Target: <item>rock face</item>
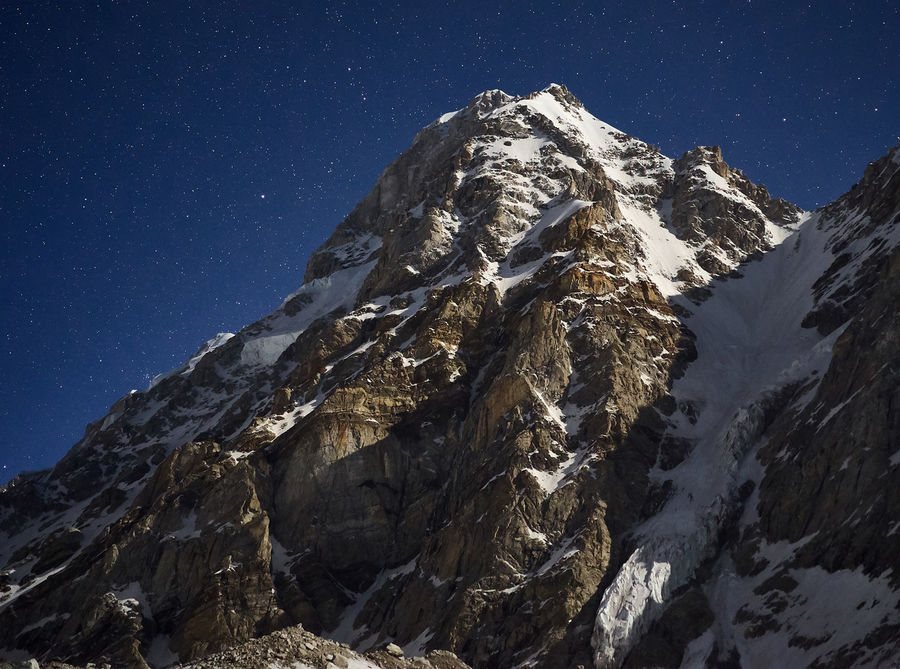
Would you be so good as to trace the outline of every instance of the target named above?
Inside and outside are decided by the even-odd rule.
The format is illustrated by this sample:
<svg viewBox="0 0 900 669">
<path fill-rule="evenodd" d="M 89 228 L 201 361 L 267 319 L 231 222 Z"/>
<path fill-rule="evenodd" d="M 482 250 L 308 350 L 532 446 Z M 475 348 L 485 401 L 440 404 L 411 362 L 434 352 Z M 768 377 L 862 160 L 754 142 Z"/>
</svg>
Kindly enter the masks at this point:
<svg viewBox="0 0 900 669">
<path fill-rule="evenodd" d="M 897 512 L 897 299 L 900 288 L 900 151 L 870 166 L 862 182 L 836 203 L 811 214 L 779 200 L 724 163 L 719 147 L 698 147 L 677 161 L 593 118 L 564 86 L 523 97 L 490 90 L 424 129 L 308 263 L 304 284 L 275 312 L 236 334 L 218 334 L 183 365 L 116 403 L 53 470 L 21 475 L 0 491 L 0 646 L 47 661 L 160 667 L 191 660 L 249 667 L 264 662 L 338 662 L 298 652 L 326 637 L 365 653 L 374 666 L 464 666 L 454 656 L 438 653 L 416 662 L 402 657 L 450 650 L 473 667 L 675 666 L 764 665 L 790 655 L 798 665 L 873 662 L 898 653 Z M 818 601 L 837 588 L 842 601 Z"/>
</svg>

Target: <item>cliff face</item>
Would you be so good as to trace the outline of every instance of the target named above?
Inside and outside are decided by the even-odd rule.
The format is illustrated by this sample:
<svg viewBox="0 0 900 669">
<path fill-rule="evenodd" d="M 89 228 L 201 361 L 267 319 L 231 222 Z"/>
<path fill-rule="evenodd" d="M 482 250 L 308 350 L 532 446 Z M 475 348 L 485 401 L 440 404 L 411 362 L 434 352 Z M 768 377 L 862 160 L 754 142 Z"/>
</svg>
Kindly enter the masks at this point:
<svg viewBox="0 0 900 669">
<path fill-rule="evenodd" d="M 278 310 L 233 336 L 219 334 L 182 366 L 116 403 L 53 470 L 20 476 L 0 492 L 0 646 L 78 663 L 104 658 L 135 667 L 193 660 L 294 623 L 363 651 L 395 642 L 412 655 L 447 648 L 475 667 L 571 666 L 763 660 L 783 647 L 824 663 L 842 658 L 889 657 L 897 625 L 895 561 L 897 428 L 894 416 L 897 267 L 898 152 L 881 159 L 848 195 L 818 213 L 804 214 L 725 164 L 718 147 L 699 147 L 677 161 L 593 118 L 564 86 L 520 98 L 490 90 L 423 130 L 308 264 L 304 284 Z M 827 619 L 802 618 L 804 601 L 830 583 L 866 597 L 833 606 Z M 810 631 L 841 619 L 841 634 Z"/>
</svg>

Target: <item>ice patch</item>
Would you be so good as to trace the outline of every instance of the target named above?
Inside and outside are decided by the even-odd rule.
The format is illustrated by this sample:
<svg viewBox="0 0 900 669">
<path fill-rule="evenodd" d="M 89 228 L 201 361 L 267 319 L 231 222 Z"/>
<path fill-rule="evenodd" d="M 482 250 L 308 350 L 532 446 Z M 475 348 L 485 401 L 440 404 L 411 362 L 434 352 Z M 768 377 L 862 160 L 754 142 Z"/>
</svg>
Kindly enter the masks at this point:
<svg viewBox="0 0 900 669">
<path fill-rule="evenodd" d="M 281 355 L 296 339 L 303 330 L 299 330 L 291 333 L 268 336 L 263 336 L 250 340 L 245 343 L 241 353 L 241 363 L 248 366 L 269 366 L 275 363 Z"/>
</svg>

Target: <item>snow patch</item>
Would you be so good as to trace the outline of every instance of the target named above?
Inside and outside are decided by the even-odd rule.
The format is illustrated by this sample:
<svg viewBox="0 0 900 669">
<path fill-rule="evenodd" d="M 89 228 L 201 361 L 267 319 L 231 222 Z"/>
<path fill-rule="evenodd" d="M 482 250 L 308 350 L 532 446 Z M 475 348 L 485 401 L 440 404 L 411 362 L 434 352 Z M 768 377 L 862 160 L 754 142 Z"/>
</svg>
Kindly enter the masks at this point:
<svg viewBox="0 0 900 669">
<path fill-rule="evenodd" d="M 458 115 L 462 110 L 455 110 L 457 111 L 452 111 L 444 114 L 439 117 L 436 122 L 438 124 L 443 124 L 447 122 Z"/>
<path fill-rule="evenodd" d="M 218 348 L 224 344 L 235 335 L 232 333 L 219 333 L 207 341 L 200 348 L 185 364 L 167 372 L 158 375 L 153 378 L 147 390 L 149 390 L 156 386 L 163 380 L 178 374 L 185 376 L 189 375 L 204 356 L 210 352 Z M 103 429 L 106 427 L 106 422 Z"/>
<path fill-rule="evenodd" d="M 417 657 L 424 656 L 427 651 L 427 644 L 434 637 L 434 632 L 429 629 L 425 629 L 414 639 L 402 647 L 405 656 L 410 657 Z"/>
<path fill-rule="evenodd" d="M 257 336 L 246 336 L 241 354 L 241 362 L 246 366 L 272 366 L 284 352 L 306 329 L 315 320 L 339 308 L 352 306 L 352 302 L 366 277 L 374 267 L 378 260 L 372 260 L 363 264 L 339 270 L 329 276 L 315 279 L 304 284 L 301 288 L 286 299 L 280 311 L 264 321 L 266 331 Z M 288 316 L 284 311 L 284 306 L 298 298 L 304 299 L 305 303 L 294 316 Z"/>
<path fill-rule="evenodd" d="M 558 546 L 552 551 L 544 562 L 535 571 L 535 576 L 542 576 L 552 570 L 559 564 L 580 552 L 580 549 L 573 546 L 575 539 L 573 536 L 562 540 Z"/>
<path fill-rule="evenodd" d="M 872 648 L 858 641 L 880 627 L 900 624 L 900 593 L 892 589 L 888 572 L 873 578 L 858 570 L 842 570 L 828 572 L 820 567 L 784 569 L 784 565 L 798 546 L 780 542 L 787 545 L 763 546 L 762 553 L 769 561 L 768 567 L 755 577 L 743 578 L 737 576 L 730 562 L 720 568 L 719 578 L 714 579 L 710 600 L 715 604 L 718 625 L 734 620 L 736 624 L 723 632 L 738 652 L 742 666 L 799 666 L 825 665 L 837 659 L 838 651 L 852 647 L 863 654 L 854 660 L 854 666 L 873 664 L 878 667 L 892 652 L 889 644 Z M 797 584 L 786 592 L 776 588 L 760 591 L 760 585 L 777 573 Z M 779 625 L 771 626 L 763 622 L 776 617 Z M 764 623 L 754 627 L 754 621 Z"/>
<path fill-rule="evenodd" d="M 358 628 L 355 621 L 371 598 L 377 592 L 389 581 L 412 573 L 416 568 L 418 556 L 403 565 L 389 570 L 382 571 L 369 588 L 362 592 L 357 594 L 354 602 L 346 608 L 341 615 L 339 624 L 335 629 L 325 635 L 336 642 L 348 644 L 359 652 L 364 652 L 377 642 L 377 637 L 368 634 L 368 628 Z"/>
</svg>

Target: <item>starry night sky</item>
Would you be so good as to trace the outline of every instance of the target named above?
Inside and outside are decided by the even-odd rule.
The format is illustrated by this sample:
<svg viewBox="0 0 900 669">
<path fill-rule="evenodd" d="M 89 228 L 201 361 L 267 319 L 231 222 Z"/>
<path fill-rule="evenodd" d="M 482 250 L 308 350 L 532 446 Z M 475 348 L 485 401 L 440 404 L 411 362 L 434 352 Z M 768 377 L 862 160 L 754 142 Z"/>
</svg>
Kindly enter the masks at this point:
<svg viewBox="0 0 900 669">
<path fill-rule="evenodd" d="M 51 466 L 118 397 L 182 362 L 217 331 L 235 331 L 277 307 L 300 283 L 307 258 L 424 125 L 490 87 L 524 95 L 555 82 L 566 84 L 595 116 L 676 156 L 698 144 L 720 144 L 728 161 L 777 194 L 810 209 L 842 194 L 860 177 L 866 164 L 900 141 L 900 5 L 893 2 L 663 2 L 610 4 L 585 2 L 462 2 L 439 6 L 301 2 L 65 2 L 21 1 L 0 5 L 0 333 L 3 347 L 0 374 L 0 484 L 20 470 Z"/>
</svg>

